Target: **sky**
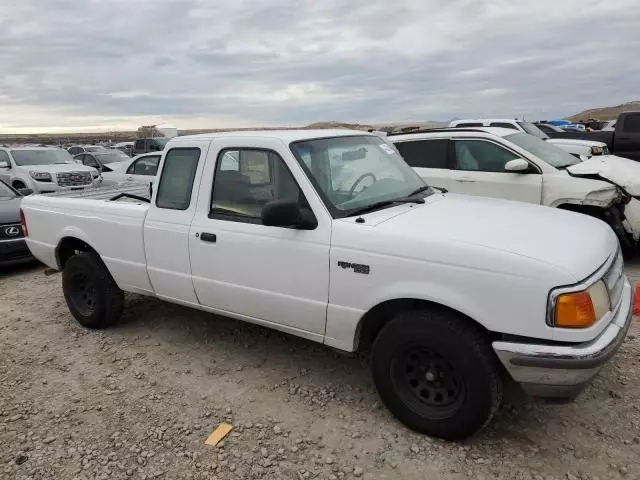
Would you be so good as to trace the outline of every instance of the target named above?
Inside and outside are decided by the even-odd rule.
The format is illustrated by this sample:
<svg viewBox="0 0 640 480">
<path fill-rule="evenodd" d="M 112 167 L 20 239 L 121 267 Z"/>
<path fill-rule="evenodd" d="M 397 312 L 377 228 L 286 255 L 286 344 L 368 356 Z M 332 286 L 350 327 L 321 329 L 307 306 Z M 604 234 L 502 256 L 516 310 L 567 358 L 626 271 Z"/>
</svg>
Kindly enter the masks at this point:
<svg viewBox="0 0 640 480">
<path fill-rule="evenodd" d="M 182 129 L 298 125 L 330 120 L 369 123 L 441 121 L 456 117 L 519 117 L 543 119 L 567 116 L 591 107 L 608 106 L 640 99 L 640 19 L 636 0 L 225 0 L 0 0 L 0 133 L 12 133 L 129 130 L 148 124 L 167 123 Z"/>
</svg>

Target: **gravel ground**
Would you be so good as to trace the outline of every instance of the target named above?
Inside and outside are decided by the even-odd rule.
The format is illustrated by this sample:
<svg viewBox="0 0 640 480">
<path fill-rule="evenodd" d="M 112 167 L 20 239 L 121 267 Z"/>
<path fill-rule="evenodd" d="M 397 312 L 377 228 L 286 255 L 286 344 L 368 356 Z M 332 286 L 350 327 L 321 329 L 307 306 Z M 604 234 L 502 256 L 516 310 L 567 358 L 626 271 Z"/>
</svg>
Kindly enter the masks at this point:
<svg viewBox="0 0 640 480">
<path fill-rule="evenodd" d="M 381 405 L 373 387 L 366 358 L 338 353 L 313 343 L 262 328 L 133 295 L 127 297 L 125 314 L 119 326 L 105 331 L 88 331 L 75 324 L 62 298 L 60 275 L 45 277 L 41 267 L 33 266 L 0 273 L 0 479 L 253 479 L 437 479 L 640 479 L 640 324 L 636 320 L 620 352 L 576 402 L 567 406 L 531 403 L 521 395 L 511 395 L 490 427 L 465 443 L 449 443 L 415 434 L 396 422 Z M 220 422 L 230 422 L 235 428 L 217 448 L 205 445 L 204 440 Z M 628 270 L 640 280 L 640 268 L 633 267 Z"/>
</svg>

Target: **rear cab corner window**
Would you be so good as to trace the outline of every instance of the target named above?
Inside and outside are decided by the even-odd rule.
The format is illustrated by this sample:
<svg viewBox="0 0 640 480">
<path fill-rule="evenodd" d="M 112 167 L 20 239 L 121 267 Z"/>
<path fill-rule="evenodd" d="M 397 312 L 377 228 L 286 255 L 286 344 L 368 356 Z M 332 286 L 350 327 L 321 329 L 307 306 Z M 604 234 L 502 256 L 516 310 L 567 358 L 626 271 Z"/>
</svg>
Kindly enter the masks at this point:
<svg viewBox="0 0 640 480">
<path fill-rule="evenodd" d="M 174 148 L 168 151 L 166 155 L 163 168 L 159 182 L 156 200 L 156 206 L 159 208 L 179 210 L 184 210 L 188 209 L 191 203 L 191 198 L 195 176 L 201 152 L 199 148 L 195 147 L 188 147 L 184 148 Z"/>
<path fill-rule="evenodd" d="M 209 218 L 240 222 L 261 224 L 262 210 L 268 203 L 278 200 L 288 200 L 297 202 L 302 210 L 311 210 L 298 185 L 281 156 L 272 150 L 255 148 L 229 148 L 221 151 L 218 155 L 214 176 Z"/>
</svg>

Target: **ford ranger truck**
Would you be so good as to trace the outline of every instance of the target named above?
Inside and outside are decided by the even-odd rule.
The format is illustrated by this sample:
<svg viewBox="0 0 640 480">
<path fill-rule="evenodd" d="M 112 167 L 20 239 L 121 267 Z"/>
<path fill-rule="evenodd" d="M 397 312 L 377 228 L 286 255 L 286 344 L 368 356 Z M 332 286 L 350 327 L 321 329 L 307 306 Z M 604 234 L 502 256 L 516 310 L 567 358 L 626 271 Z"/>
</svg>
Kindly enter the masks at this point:
<svg viewBox="0 0 640 480">
<path fill-rule="evenodd" d="M 630 327 L 632 290 L 625 274 L 617 237 L 604 222 L 584 215 L 516 202 L 443 193 L 429 187 L 380 136 L 349 130 L 287 131 L 229 132 L 173 138 L 162 152 L 157 183 L 150 199 L 124 193 L 108 200 L 33 195 L 22 200 L 23 226 L 31 253 L 51 268 L 61 270 L 64 296 L 71 314 L 85 327 L 97 329 L 115 324 L 124 308 L 123 292 L 132 292 L 280 330 L 348 352 L 370 349 L 373 380 L 385 405 L 407 427 L 429 435 L 453 440 L 467 437 L 488 424 L 501 402 L 504 382 L 516 381 L 533 396 L 567 400 L 581 391 L 616 352 Z"/>
</svg>

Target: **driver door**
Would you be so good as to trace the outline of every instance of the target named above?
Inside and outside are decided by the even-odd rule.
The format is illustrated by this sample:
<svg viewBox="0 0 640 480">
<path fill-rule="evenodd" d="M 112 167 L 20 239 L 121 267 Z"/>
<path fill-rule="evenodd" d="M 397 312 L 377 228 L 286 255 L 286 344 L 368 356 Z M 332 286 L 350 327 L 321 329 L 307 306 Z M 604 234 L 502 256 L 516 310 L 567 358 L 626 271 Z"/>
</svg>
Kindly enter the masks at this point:
<svg viewBox="0 0 640 480">
<path fill-rule="evenodd" d="M 261 139 L 252 146 L 252 140 L 228 138 L 217 139 L 205 164 L 198 199 L 198 207 L 190 228 L 189 247 L 193 285 L 200 304 L 222 313 L 230 313 L 250 321 L 285 329 L 294 329 L 298 335 L 321 340 L 325 330 L 329 285 L 329 254 L 331 223 L 320 201 L 308 182 L 300 181 L 304 175 L 299 167 L 293 164 L 291 153 L 280 142 Z M 278 200 L 296 200 L 301 207 L 311 211 L 319 224 L 312 231 L 262 225 L 261 212 L 267 203 Z M 285 158 L 291 159 L 290 169 Z"/>
<path fill-rule="evenodd" d="M 537 204 L 541 204 L 542 188 L 542 175 L 533 164 L 530 170 L 523 173 L 504 172 L 504 167 L 507 162 L 521 157 L 517 154 L 498 144 L 486 139 L 453 139 L 454 147 L 451 151 L 453 157 L 451 175 L 450 191 L 455 193 L 498 198 Z"/>
</svg>

